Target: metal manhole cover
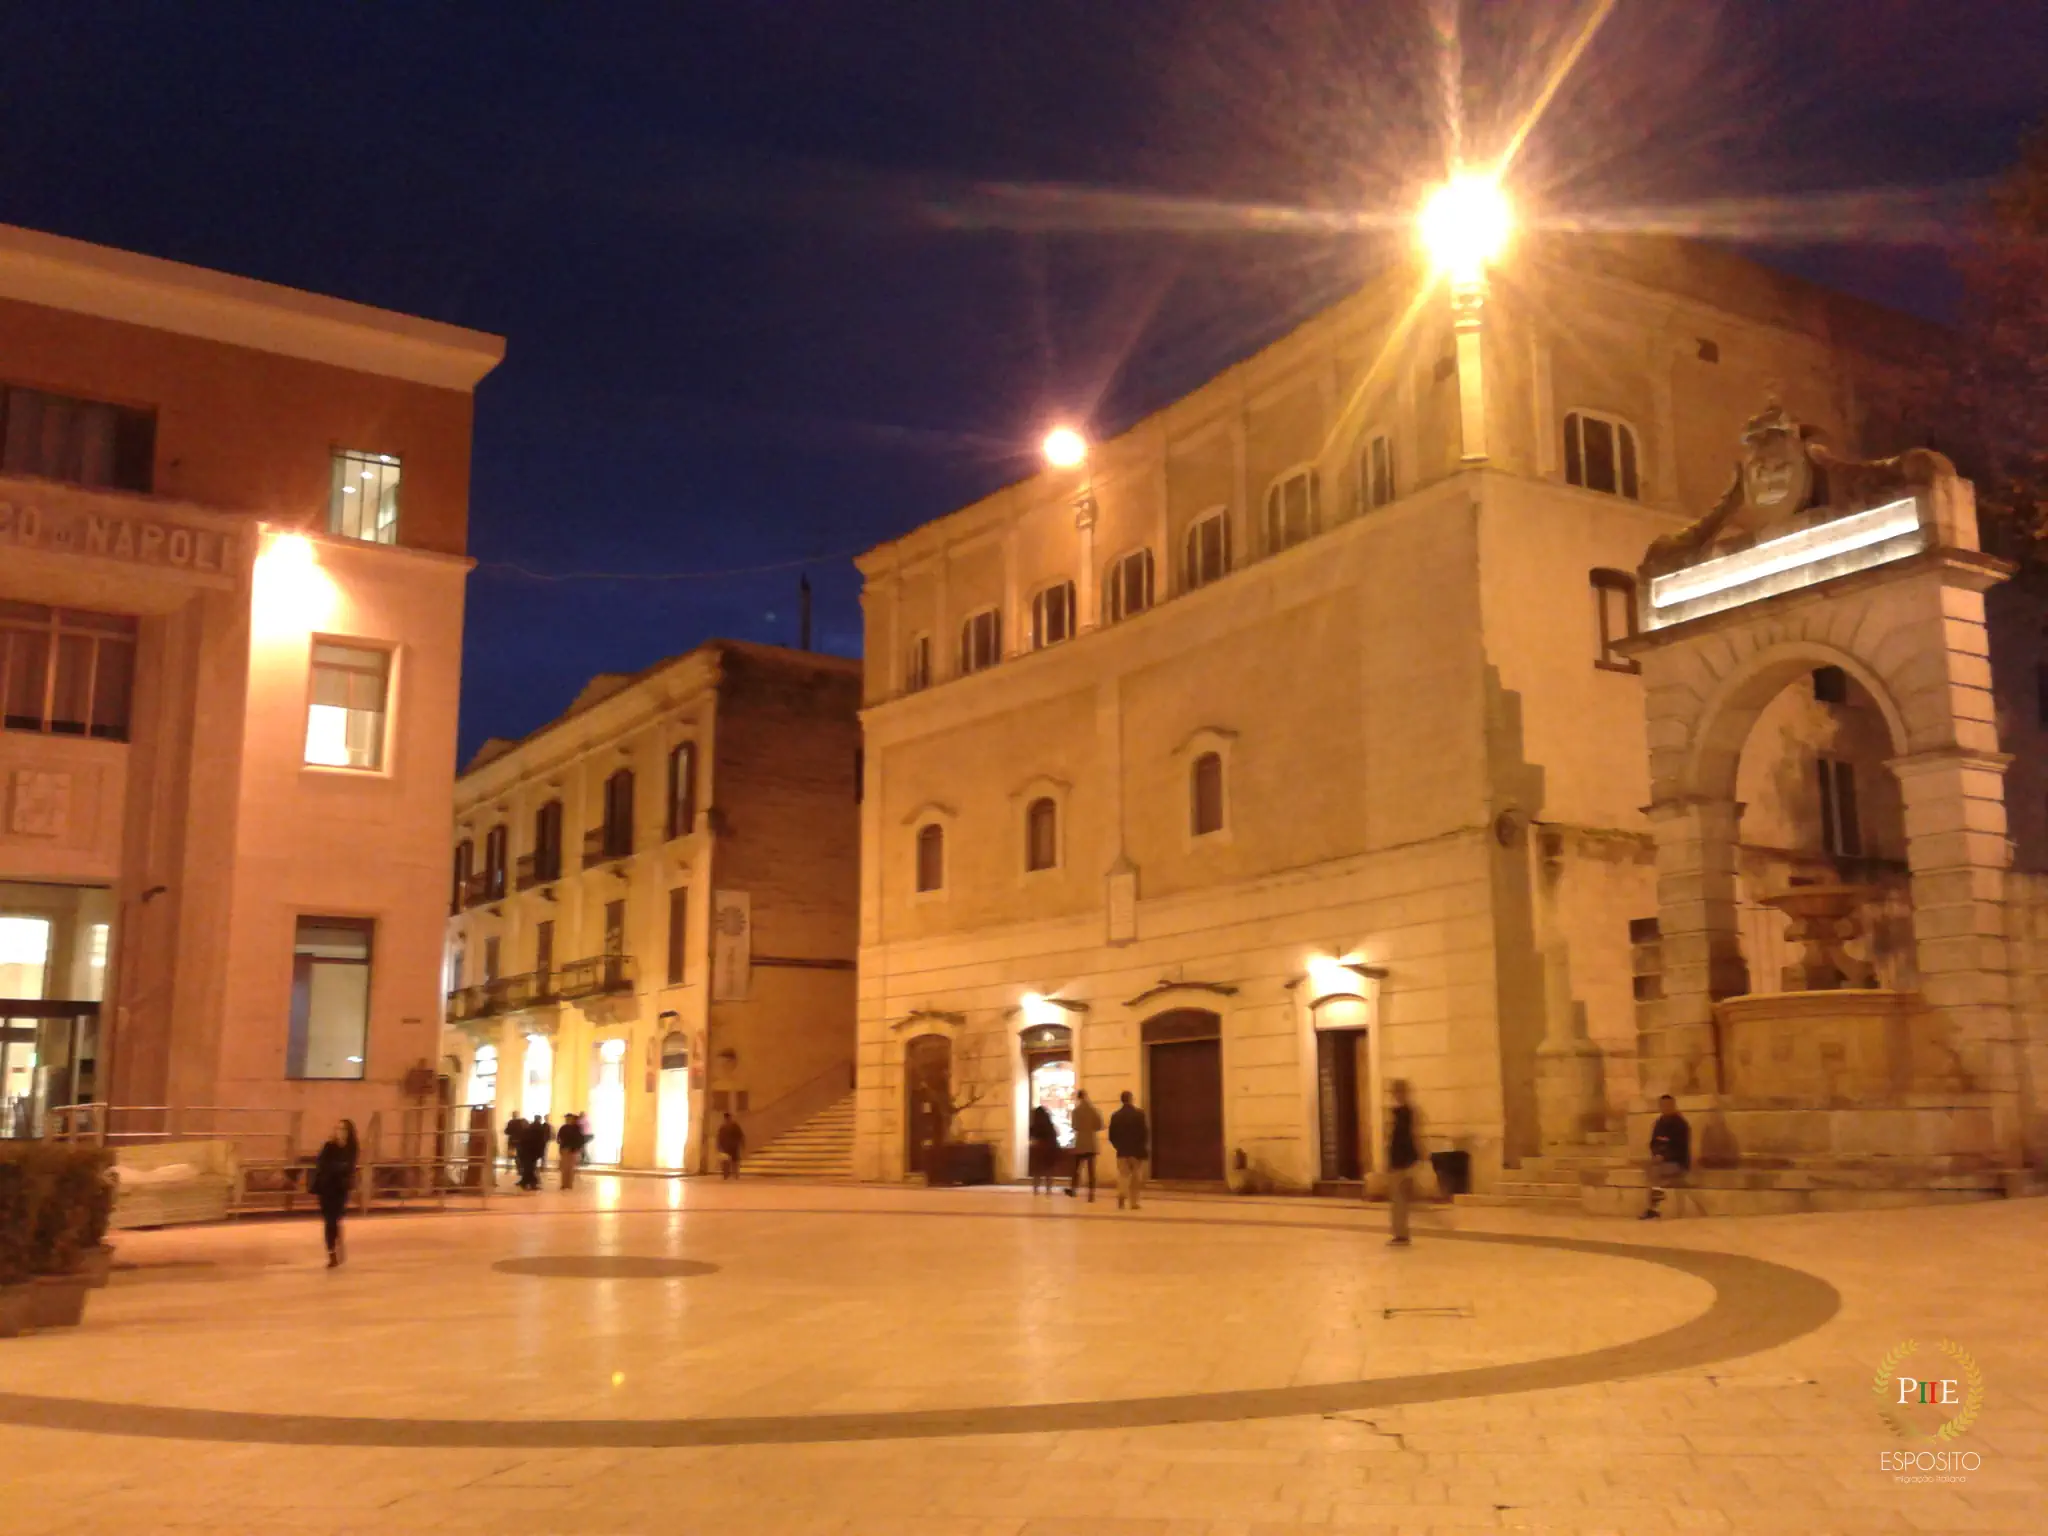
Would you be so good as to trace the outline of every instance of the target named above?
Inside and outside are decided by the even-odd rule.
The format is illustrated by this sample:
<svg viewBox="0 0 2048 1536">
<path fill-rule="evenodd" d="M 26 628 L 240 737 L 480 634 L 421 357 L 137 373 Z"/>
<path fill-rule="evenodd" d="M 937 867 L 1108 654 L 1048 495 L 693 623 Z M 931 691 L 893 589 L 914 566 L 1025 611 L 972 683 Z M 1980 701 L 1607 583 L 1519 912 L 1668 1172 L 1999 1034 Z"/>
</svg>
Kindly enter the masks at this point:
<svg viewBox="0 0 2048 1536">
<path fill-rule="evenodd" d="M 623 1255 L 616 1256 L 563 1255 L 505 1259 L 495 1262 L 492 1269 L 503 1273 L 551 1278 L 606 1279 L 661 1279 L 684 1278 L 717 1272 L 721 1266 L 703 1261 L 659 1257 Z"/>
</svg>

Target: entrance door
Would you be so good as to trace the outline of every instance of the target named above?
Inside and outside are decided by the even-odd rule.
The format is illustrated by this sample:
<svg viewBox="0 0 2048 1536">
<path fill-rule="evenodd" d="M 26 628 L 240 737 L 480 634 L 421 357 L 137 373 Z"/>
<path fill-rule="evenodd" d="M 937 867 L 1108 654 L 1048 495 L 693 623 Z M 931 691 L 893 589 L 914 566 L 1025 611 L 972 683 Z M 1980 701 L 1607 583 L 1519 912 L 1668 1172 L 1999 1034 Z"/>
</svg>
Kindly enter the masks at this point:
<svg viewBox="0 0 2048 1536">
<path fill-rule="evenodd" d="M 622 1158 L 625 1112 L 625 1083 L 624 1062 L 628 1047 L 626 1040 L 615 1038 L 598 1042 L 594 1048 L 593 1071 L 588 1110 L 592 1137 L 588 1150 L 588 1161 L 598 1164 L 618 1164 Z"/>
<path fill-rule="evenodd" d="M 1225 1177 L 1222 1085 L 1219 1016 L 1204 1010 L 1183 1009 L 1163 1014 L 1144 1022 L 1141 1033 L 1146 1047 L 1147 1099 L 1152 1131 L 1151 1175 L 1159 1180 L 1220 1181 Z"/>
<path fill-rule="evenodd" d="M 110 950 L 113 914 L 112 894 L 104 888 L 0 881 L 0 1137 L 35 1137 L 47 1132 L 49 1110 L 96 1100 L 104 1090 L 99 1074 L 98 1019 Z"/>
<path fill-rule="evenodd" d="M 1319 1119 L 1322 1179 L 1360 1181 L 1371 1164 L 1366 1145 L 1367 1120 L 1360 1099 L 1361 1086 L 1369 1076 L 1365 1063 L 1367 1035 L 1365 1030 L 1322 1030 L 1317 1032 Z"/>
<path fill-rule="evenodd" d="M 683 1169 L 688 1145 L 690 1095 L 687 1038 L 679 1031 L 670 1031 L 663 1038 L 660 1049 L 660 1070 L 657 1109 L 657 1167 L 678 1170 Z"/>
<path fill-rule="evenodd" d="M 905 1060 L 906 1126 L 906 1170 L 918 1175 L 927 1171 L 929 1154 L 945 1133 L 950 1101 L 950 1068 L 951 1042 L 946 1036 L 933 1034 L 918 1037 L 907 1043 Z"/>
</svg>

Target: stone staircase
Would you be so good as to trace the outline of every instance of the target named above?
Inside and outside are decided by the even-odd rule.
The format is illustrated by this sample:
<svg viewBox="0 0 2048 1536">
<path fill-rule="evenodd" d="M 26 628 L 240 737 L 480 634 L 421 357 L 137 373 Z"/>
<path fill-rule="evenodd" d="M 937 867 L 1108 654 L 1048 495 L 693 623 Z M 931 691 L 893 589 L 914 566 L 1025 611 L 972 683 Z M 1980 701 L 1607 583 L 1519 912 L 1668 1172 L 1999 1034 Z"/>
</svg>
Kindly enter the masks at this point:
<svg viewBox="0 0 2048 1536">
<path fill-rule="evenodd" d="M 851 1179 L 853 1175 L 853 1150 L 855 1127 L 855 1095 L 850 1092 L 824 1110 L 760 1148 L 742 1156 L 741 1175 L 819 1179 Z"/>
<path fill-rule="evenodd" d="M 1519 1167 L 1502 1169 L 1492 1191 L 1457 1195 L 1454 1203 L 1458 1206 L 1508 1208 L 1563 1214 L 1586 1214 L 1581 1193 L 1588 1173 L 1596 1173 L 1603 1184 L 1609 1171 L 1631 1166 L 1622 1132 L 1591 1133 L 1583 1144 L 1552 1147 L 1542 1155 L 1525 1157 Z"/>
</svg>

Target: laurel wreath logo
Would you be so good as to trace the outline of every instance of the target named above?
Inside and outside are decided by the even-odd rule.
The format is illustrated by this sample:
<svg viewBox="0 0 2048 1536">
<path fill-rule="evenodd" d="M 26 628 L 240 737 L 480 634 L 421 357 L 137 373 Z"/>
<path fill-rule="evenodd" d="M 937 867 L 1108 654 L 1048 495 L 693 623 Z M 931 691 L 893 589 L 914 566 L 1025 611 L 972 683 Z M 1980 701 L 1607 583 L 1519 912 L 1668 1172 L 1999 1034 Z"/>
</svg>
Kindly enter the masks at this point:
<svg viewBox="0 0 2048 1536">
<path fill-rule="evenodd" d="M 1884 1422 L 1902 1439 L 1917 1442 L 1951 1442 L 1969 1431 L 1979 1415 L 1985 1395 L 1983 1374 L 1973 1356 L 1951 1339 L 1937 1340 L 1937 1348 L 1957 1366 L 1966 1388 L 1964 1400 L 1954 1415 L 1933 1431 L 1920 1431 L 1900 1414 L 1891 1397 L 1899 1363 L 1920 1351 L 1918 1340 L 1905 1340 L 1881 1358 L 1872 1387 Z"/>
</svg>

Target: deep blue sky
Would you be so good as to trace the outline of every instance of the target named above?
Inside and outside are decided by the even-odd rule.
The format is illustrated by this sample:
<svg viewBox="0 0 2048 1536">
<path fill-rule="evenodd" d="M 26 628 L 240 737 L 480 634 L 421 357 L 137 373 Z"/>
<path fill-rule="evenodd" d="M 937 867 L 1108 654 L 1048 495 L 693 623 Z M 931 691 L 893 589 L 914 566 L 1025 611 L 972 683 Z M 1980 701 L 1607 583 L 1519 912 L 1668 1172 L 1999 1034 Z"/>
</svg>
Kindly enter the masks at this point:
<svg viewBox="0 0 2048 1536">
<path fill-rule="evenodd" d="M 1177 394 L 1340 293 L 1385 256 L 1370 238 L 1159 228 L 1029 191 L 1046 183 L 1319 208 L 1408 207 L 1445 152 L 1429 1 L 748 0 L 725 5 L 104 5 L 73 2 L 0 16 L 0 219 L 504 333 L 509 359 L 478 394 L 463 747 L 543 723 L 592 671 L 635 668 L 715 634 L 793 641 L 797 569 L 667 584 L 528 580 L 508 570 L 709 572 L 810 560 L 823 648 L 858 650 L 857 581 L 844 557 L 1017 477 L 1048 420 L 1076 414 L 1107 430 Z M 1939 316 L 1950 297 L 1925 223 L 2011 160 L 2021 131 L 2048 110 L 2048 3 L 1878 0 L 1624 0 L 1532 138 L 1517 190 L 1553 211 L 1875 187 L 1936 188 L 1940 197 L 1861 204 L 1827 244 L 1779 243 L 1758 254 L 1871 297 Z M 1472 146 L 1481 153 L 1528 93 L 1572 6 L 1466 7 L 1464 77 Z"/>
</svg>

